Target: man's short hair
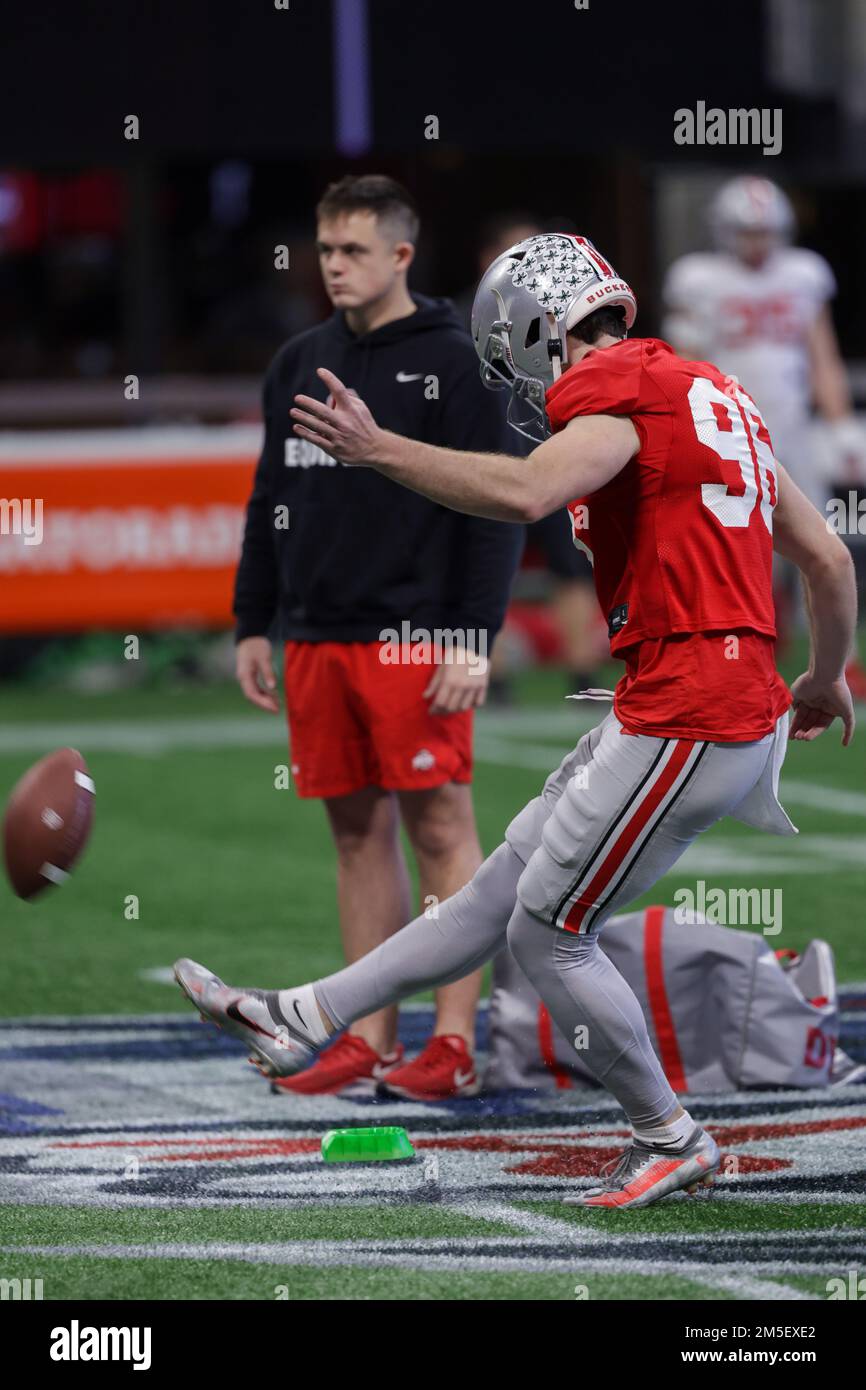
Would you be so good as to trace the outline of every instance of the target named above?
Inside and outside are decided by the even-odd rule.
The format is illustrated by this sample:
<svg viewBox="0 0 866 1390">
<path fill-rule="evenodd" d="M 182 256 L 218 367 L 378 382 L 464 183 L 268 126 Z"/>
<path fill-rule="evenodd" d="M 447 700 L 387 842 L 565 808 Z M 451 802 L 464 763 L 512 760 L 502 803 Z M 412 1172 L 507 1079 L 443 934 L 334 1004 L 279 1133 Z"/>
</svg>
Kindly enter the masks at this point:
<svg viewBox="0 0 866 1390">
<path fill-rule="evenodd" d="M 414 200 L 406 188 L 387 175 L 347 175 L 327 187 L 316 208 L 316 219 L 321 222 L 358 211 L 366 211 L 375 215 L 379 228 L 391 234 L 399 241 L 417 242 L 420 226 L 418 210 Z"/>
<path fill-rule="evenodd" d="M 627 335 L 625 309 L 620 306 L 603 306 L 575 324 L 569 331 L 586 343 L 592 345 L 602 336 L 606 334 L 623 340 Z"/>
</svg>

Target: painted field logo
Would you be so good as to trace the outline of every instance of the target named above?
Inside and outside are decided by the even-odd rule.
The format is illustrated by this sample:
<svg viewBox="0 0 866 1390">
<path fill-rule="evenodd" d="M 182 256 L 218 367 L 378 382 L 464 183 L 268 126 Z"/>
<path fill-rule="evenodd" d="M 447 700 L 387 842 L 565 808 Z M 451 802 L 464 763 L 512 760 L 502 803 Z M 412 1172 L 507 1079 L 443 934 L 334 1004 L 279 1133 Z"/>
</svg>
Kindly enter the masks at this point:
<svg viewBox="0 0 866 1390">
<path fill-rule="evenodd" d="M 77 1319 L 73 1319 L 69 1327 L 58 1326 L 51 1330 L 50 1358 L 57 1361 L 131 1361 L 135 1371 L 149 1369 L 151 1364 L 151 1327 L 109 1327 L 81 1326 Z"/>
</svg>

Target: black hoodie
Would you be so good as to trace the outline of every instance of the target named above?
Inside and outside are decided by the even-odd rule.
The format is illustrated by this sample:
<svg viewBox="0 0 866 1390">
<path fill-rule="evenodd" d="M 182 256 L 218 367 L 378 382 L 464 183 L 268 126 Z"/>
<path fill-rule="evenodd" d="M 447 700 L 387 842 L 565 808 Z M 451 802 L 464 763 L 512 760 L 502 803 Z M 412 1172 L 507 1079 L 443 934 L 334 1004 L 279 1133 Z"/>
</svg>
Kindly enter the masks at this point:
<svg viewBox="0 0 866 1390">
<path fill-rule="evenodd" d="M 364 467 L 342 465 L 294 434 L 289 413 L 298 392 L 325 400 L 327 393 L 315 370 L 326 366 L 366 401 L 379 425 L 419 441 L 482 452 L 510 450 L 501 402 L 481 385 L 476 354 L 449 301 L 413 295 L 416 312 L 358 337 L 348 329 L 342 312 L 286 343 L 269 366 L 264 385 L 265 440 L 248 509 L 234 602 L 238 638 L 267 634 L 277 613 L 281 638 L 308 641 L 377 641 L 381 633 L 408 620 L 415 626 L 486 630 L 488 645 L 501 624 L 522 542 L 522 527 L 466 516 L 429 500 Z M 275 522 L 277 507 L 288 507 L 288 528 Z"/>
</svg>

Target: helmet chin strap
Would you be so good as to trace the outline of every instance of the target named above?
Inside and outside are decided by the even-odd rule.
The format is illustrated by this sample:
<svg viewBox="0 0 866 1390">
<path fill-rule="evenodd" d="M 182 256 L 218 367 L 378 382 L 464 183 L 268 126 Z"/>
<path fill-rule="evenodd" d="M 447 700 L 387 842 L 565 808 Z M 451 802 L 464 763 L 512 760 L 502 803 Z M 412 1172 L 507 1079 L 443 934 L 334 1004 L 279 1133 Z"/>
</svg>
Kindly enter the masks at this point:
<svg viewBox="0 0 866 1390">
<path fill-rule="evenodd" d="M 563 371 L 562 361 L 563 347 L 556 319 L 549 311 L 545 315 L 548 327 L 549 340 L 548 345 L 548 354 L 551 366 L 553 382 L 558 381 Z"/>
</svg>

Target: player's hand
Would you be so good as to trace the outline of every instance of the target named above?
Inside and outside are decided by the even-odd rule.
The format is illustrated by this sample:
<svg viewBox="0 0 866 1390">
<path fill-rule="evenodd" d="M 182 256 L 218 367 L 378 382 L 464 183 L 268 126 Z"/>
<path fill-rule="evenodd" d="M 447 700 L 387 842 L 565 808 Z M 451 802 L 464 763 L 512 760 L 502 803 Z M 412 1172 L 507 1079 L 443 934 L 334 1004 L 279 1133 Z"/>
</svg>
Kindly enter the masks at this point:
<svg viewBox="0 0 866 1390">
<path fill-rule="evenodd" d="M 489 664 L 486 659 L 450 648 L 445 661 L 439 653 L 434 673 L 424 692 L 424 698 L 430 698 L 430 714 L 443 715 L 480 707 L 485 703 L 489 680 Z"/>
<path fill-rule="evenodd" d="M 815 740 L 838 716 L 843 726 L 842 746 L 848 746 L 854 733 L 855 720 L 851 695 L 844 676 L 833 682 L 820 681 L 810 674 L 805 673 L 792 683 L 791 690 L 794 698 L 793 715 L 789 731 L 790 738 L 806 741 Z"/>
<path fill-rule="evenodd" d="M 276 690 L 276 679 L 273 671 L 271 645 L 267 637 L 253 636 L 240 641 L 236 648 L 236 675 L 245 698 L 258 708 L 275 714 L 279 712 L 278 700 L 272 692 Z"/>
<path fill-rule="evenodd" d="M 304 395 L 295 396 L 296 406 L 290 412 L 294 425 L 295 433 L 319 446 L 334 458 L 343 463 L 361 465 L 376 462 L 378 440 L 382 434 L 367 406 L 354 391 L 350 390 L 329 370 L 319 367 L 317 374 L 330 391 L 329 399 L 325 403 Z"/>
</svg>

